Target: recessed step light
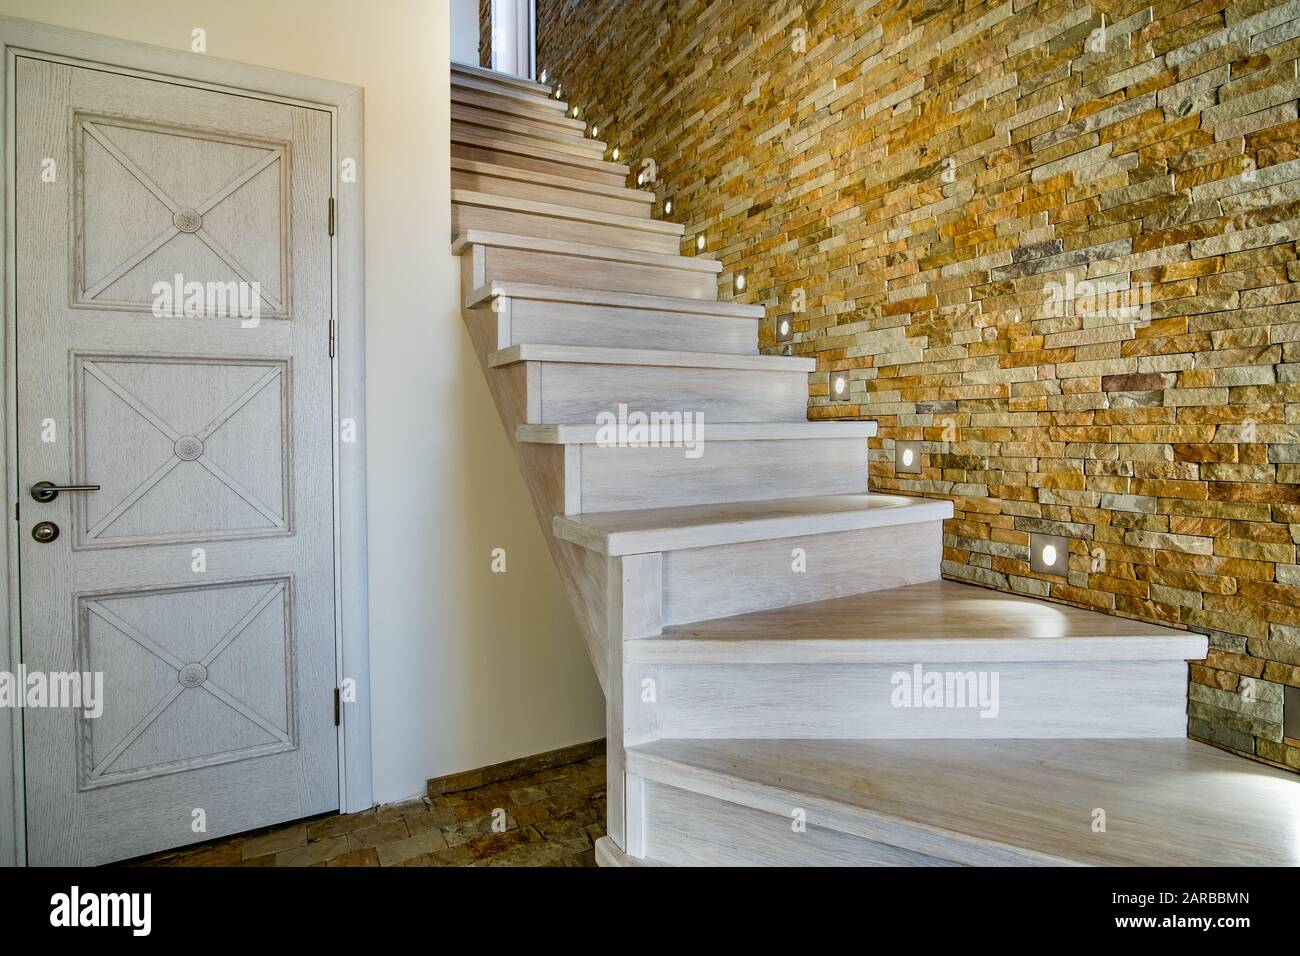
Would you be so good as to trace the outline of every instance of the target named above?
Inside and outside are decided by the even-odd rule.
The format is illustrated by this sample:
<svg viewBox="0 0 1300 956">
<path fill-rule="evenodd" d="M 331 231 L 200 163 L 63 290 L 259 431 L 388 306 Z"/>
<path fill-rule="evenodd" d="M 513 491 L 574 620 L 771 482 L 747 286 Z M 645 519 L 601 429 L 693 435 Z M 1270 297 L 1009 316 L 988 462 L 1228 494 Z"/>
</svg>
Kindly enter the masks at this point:
<svg viewBox="0 0 1300 956">
<path fill-rule="evenodd" d="M 849 401 L 849 385 L 847 375 L 843 373 L 835 373 L 831 375 L 830 386 L 830 399 L 833 401 Z"/>
<path fill-rule="evenodd" d="M 1035 572 L 1063 577 L 1067 576 L 1069 560 L 1068 538 L 1062 536 L 1034 533 L 1030 535 L 1030 568 Z"/>
<path fill-rule="evenodd" d="M 922 441 L 895 441 L 895 473 L 918 474 L 922 473 Z"/>
</svg>

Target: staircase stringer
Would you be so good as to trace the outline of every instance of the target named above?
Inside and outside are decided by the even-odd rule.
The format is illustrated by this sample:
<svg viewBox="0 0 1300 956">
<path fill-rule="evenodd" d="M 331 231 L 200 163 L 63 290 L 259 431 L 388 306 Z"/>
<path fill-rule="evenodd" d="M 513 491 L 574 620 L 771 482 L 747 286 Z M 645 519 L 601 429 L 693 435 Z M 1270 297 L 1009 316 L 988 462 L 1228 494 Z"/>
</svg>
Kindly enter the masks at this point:
<svg viewBox="0 0 1300 956">
<path fill-rule="evenodd" d="M 488 357 L 498 346 L 493 330 L 496 325 L 480 313 L 491 311 L 490 302 L 479 309 L 460 309 L 496 408 L 508 435 L 544 535 L 578 623 L 584 645 L 608 700 L 610 690 L 607 665 L 605 557 L 555 537 L 552 530 L 553 517 L 565 513 L 566 487 L 565 446 L 519 442 L 516 438 L 516 427 L 523 422 L 528 400 L 528 376 L 525 364 L 495 369 L 488 367 Z M 462 257 L 461 304 L 477 286 L 472 254 Z"/>
</svg>

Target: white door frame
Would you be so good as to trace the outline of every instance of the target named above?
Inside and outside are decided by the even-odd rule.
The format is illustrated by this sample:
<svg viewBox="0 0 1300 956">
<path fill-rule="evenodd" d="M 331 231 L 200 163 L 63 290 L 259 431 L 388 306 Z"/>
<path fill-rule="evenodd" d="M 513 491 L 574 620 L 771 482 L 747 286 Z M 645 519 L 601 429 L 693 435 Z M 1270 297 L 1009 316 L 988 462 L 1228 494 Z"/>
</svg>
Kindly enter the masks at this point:
<svg viewBox="0 0 1300 956">
<path fill-rule="evenodd" d="M 4 546 L 0 548 L 0 603 L 8 608 L 8 616 L 0 621 L 0 670 L 14 672 L 20 657 L 16 506 L 20 501 L 16 470 L 15 231 L 14 191 L 15 121 L 14 71 L 19 54 L 143 77 L 325 110 L 332 114 L 335 221 L 332 262 L 336 356 L 333 369 L 336 669 L 340 678 L 354 681 L 357 702 L 344 704 L 338 741 L 340 810 L 348 813 L 372 806 L 372 791 L 367 598 L 364 413 L 363 189 L 361 175 L 363 139 L 363 93 L 360 87 L 22 20 L 0 17 L 0 47 L 3 51 L 0 98 L 3 121 L 3 192 L 5 220 L 0 251 L 4 265 L 4 322 L 0 332 L 4 361 L 0 374 L 6 434 L 0 457 L 4 475 Z M 0 708 L 0 866 L 26 863 L 22 715 L 19 709 Z M 354 422 L 355 441 L 340 441 L 340 422 Z M 356 179 L 340 176 L 343 161 L 355 160 Z"/>
</svg>

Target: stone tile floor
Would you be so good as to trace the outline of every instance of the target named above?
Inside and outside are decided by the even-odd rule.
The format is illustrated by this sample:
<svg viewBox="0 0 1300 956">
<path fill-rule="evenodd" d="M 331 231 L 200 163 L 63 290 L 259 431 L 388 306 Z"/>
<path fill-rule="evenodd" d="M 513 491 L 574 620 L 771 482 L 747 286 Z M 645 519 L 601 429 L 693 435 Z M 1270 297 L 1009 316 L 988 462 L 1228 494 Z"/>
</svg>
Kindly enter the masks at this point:
<svg viewBox="0 0 1300 956">
<path fill-rule="evenodd" d="M 605 759 L 604 755 L 467 790 L 390 805 L 355 814 L 323 816 L 129 861 L 134 866 L 595 866 L 593 842 L 605 833 Z"/>
</svg>

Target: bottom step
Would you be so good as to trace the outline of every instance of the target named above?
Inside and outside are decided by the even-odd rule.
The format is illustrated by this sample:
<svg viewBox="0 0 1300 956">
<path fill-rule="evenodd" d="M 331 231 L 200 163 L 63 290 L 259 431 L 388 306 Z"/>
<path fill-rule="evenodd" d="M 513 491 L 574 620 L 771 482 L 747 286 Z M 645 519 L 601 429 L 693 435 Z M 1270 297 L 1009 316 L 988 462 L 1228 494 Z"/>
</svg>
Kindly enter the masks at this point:
<svg viewBox="0 0 1300 956">
<path fill-rule="evenodd" d="M 666 865 L 1174 865 L 1181 866 L 1300 865 L 1300 777 L 1234 757 L 1197 742 L 1182 740 L 819 741 L 760 740 L 658 741 L 627 750 L 628 793 L 640 789 L 645 843 L 633 851 Z"/>
</svg>

